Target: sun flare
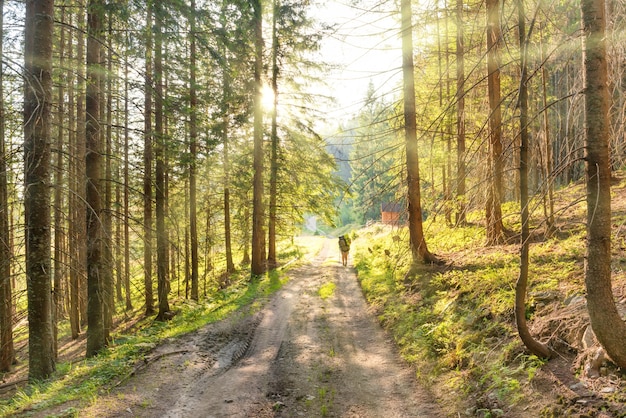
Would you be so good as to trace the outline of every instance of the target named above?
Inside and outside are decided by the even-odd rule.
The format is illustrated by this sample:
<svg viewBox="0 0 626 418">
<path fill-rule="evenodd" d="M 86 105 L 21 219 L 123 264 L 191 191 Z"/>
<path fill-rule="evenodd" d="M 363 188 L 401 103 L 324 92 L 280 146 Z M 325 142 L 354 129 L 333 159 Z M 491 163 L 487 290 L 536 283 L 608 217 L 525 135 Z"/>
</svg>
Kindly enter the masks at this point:
<svg viewBox="0 0 626 418">
<path fill-rule="evenodd" d="M 267 111 L 272 111 L 274 106 L 274 100 L 275 98 L 274 93 L 271 87 L 267 85 L 263 85 L 261 92 L 261 104 L 264 110 Z"/>
</svg>

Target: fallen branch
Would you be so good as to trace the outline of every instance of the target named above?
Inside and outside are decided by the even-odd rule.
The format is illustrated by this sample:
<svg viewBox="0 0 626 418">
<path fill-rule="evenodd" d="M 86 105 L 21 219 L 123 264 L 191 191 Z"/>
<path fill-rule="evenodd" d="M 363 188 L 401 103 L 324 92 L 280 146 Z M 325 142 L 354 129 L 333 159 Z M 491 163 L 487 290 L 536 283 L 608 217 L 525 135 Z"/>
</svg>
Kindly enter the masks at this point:
<svg viewBox="0 0 626 418">
<path fill-rule="evenodd" d="M 3 393 L 8 391 L 12 389 L 16 389 L 19 384 L 26 383 L 28 382 L 28 378 L 24 378 L 22 379 L 10 382 L 0 385 L 0 393 Z"/>
</svg>

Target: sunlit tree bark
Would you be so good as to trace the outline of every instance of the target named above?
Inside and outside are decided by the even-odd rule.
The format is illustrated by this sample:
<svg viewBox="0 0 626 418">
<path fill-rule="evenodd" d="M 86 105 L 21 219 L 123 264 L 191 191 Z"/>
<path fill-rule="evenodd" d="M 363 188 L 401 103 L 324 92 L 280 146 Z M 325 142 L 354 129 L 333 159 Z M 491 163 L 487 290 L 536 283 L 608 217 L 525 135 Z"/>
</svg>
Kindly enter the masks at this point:
<svg viewBox="0 0 626 418">
<path fill-rule="evenodd" d="M 529 157 L 528 110 L 528 72 L 527 68 L 528 58 L 528 45 L 526 37 L 526 30 L 523 0 L 517 0 L 519 37 L 521 56 L 521 75 L 519 91 L 520 125 L 520 152 L 519 159 L 520 169 L 521 225 L 520 273 L 516 284 L 515 295 L 515 316 L 518 333 L 525 346 L 535 355 L 546 358 L 550 357 L 551 353 L 547 347 L 534 339 L 529 330 L 526 319 L 526 294 L 528 285 L 530 236 L 529 215 L 528 161 Z"/>
<path fill-rule="evenodd" d="M 278 83 L 279 69 L 278 64 L 279 42 L 277 30 L 277 26 L 280 10 L 280 4 L 278 0 L 273 0 L 272 25 L 272 67 L 271 86 L 273 93 L 273 98 L 271 118 L 271 130 L 270 139 L 271 143 L 270 160 L 270 182 L 269 205 L 268 242 L 268 253 L 267 260 L 268 268 L 273 269 L 277 267 L 276 242 L 277 203 L 278 165 L 278 136 L 277 123 Z"/>
<path fill-rule="evenodd" d="M 608 88 L 605 31 L 606 27 L 605 4 L 604 0 L 581 0 L 584 37 L 584 54 L 586 143 L 587 225 L 587 247 L 585 277 L 587 293 L 587 305 L 592 327 L 598 339 L 614 362 L 620 367 L 626 368 L 626 324 L 622 319 L 618 311 L 613 297 L 611 275 L 611 174 L 609 148 L 609 113 L 610 99 Z"/>
<path fill-rule="evenodd" d="M 419 164 L 417 151 L 418 147 L 416 119 L 413 49 L 412 32 L 412 13 L 410 0 L 401 0 L 403 75 L 405 140 L 408 190 L 408 211 L 410 242 L 413 264 L 438 261 L 429 251 L 424 237 L 422 220 L 420 182 Z"/>
<path fill-rule="evenodd" d="M 128 48 L 125 52 L 124 69 L 124 161 L 123 175 L 124 183 L 123 199 L 124 217 L 123 230 L 124 240 L 124 271 L 123 276 L 125 295 L 125 307 L 127 311 L 132 310 L 131 288 L 130 279 L 130 228 L 129 223 L 130 219 L 129 202 L 130 195 L 129 154 L 130 139 L 129 130 L 129 75 Z M 127 44 L 129 44 L 128 33 L 126 35 Z"/>
<path fill-rule="evenodd" d="M 65 154 L 64 150 L 65 86 L 65 81 L 62 75 L 57 91 L 57 133 L 55 146 L 54 191 L 54 232 L 53 303 L 53 326 L 54 348 L 55 356 L 58 356 L 58 323 L 63 311 L 63 287 L 65 272 L 65 262 L 64 255 L 67 251 L 65 248 L 65 232 L 63 215 L 65 210 L 63 189 L 64 163 Z M 65 57 L 65 27 L 60 29 L 58 52 L 59 60 L 59 66 L 64 69 Z M 65 8 L 61 9 L 61 21 L 65 22 Z"/>
<path fill-rule="evenodd" d="M 114 279 L 113 268 L 114 264 L 113 253 L 113 241 L 112 187 L 113 133 L 112 127 L 113 123 L 112 115 L 113 109 L 113 94 L 112 72 L 113 50 L 112 37 L 113 31 L 112 22 L 113 16 L 110 9 L 107 14 L 107 44 L 105 49 L 106 53 L 106 76 L 101 78 L 102 91 L 107 99 L 103 100 L 102 119 L 104 123 L 104 176 L 101 182 L 104 193 L 102 219 L 103 235 L 102 245 L 103 255 L 103 292 L 104 296 L 103 313 L 105 340 L 109 341 L 113 323 L 113 315 L 115 311 L 114 286 Z M 101 53 L 101 61 L 104 57 L 104 53 Z"/>
<path fill-rule="evenodd" d="M 494 245 L 504 242 L 504 230 L 502 220 L 502 211 L 501 206 L 503 194 L 502 127 L 500 85 L 500 44 L 501 40 L 500 17 L 500 0 L 486 0 L 487 16 L 487 70 L 488 92 L 490 112 L 489 119 L 489 142 L 490 146 L 489 161 L 490 166 L 486 210 L 486 233 L 488 245 Z"/>
<path fill-rule="evenodd" d="M 162 31 L 164 4 L 158 1 L 155 5 L 154 46 L 154 67 L 155 99 L 155 180 L 156 184 L 155 191 L 156 226 L 157 252 L 157 265 L 158 309 L 157 320 L 166 320 L 169 312 L 169 304 L 168 295 L 169 291 L 168 278 L 168 241 L 165 223 L 167 186 L 166 181 L 166 152 L 163 101 L 164 103 L 163 72 L 163 35 Z"/>
<path fill-rule="evenodd" d="M 222 92 L 221 105 L 222 129 L 221 134 L 223 150 L 223 172 L 224 190 L 223 194 L 224 210 L 224 239 L 226 262 L 226 273 L 229 274 L 235 272 L 235 266 L 233 260 L 232 241 L 231 218 L 231 212 L 230 155 L 230 121 L 231 117 L 230 113 L 231 81 L 229 65 L 227 61 L 222 67 Z M 223 0 L 221 9 L 220 22 L 222 28 L 226 33 L 227 21 L 227 1 Z M 220 49 L 225 57 L 227 50 L 226 41 L 224 37 L 220 39 Z"/>
<path fill-rule="evenodd" d="M 144 234 L 144 278 L 145 310 L 146 316 L 154 314 L 154 305 L 152 271 L 152 248 L 153 242 L 152 233 L 153 221 L 152 198 L 152 171 L 153 159 L 152 142 L 153 138 L 152 125 L 152 91 L 153 87 L 152 72 L 152 23 L 153 19 L 152 6 L 152 0 L 147 0 L 146 32 L 145 53 L 145 67 L 144 128 L 144 146 L 143 157 L 144 169 L 143 188 L 144 218 L 143 222 Z"/>
<path fill-rule="evenodd" d="M 235 271 L 234 260 L 233 262 L 231 219 L 231 201 L 230 170 L 230 151 L 229 124 L 228 105 L 224 99 L 224 112 L 222 126 L 223 161 L 224 167 L 224 222 L 225 244 L 226 266 L 226 273 L 229 274 Z M 225 98 L 228 90 L 228 77 L 225 73 L 223 82 L 225 87 L 223 89 Z"/>
<path fill-rule="evenodd" d="M 85 149 L 86 145 L 85 132 L 85 76 L 84 61 L 85 57 L 83 32 L 85 27 L 84 6 L 79 6 L 77 10 L 75 24 L 79 29 L 76 35 L 76 54 L 74 62 L 76 62 L 76 74 L 70 78 L 72 87 L 68 92 L 70 157 L 69 161 L 71 193 L 69 197 L 70 205 L 69 239 L 72 244 L 69 248 L 70 252 L 70 267 L 69 271 L 70 281 L 70 303 L 69 314 L 72 338 L 77 339 L 86 320 L 86 251 L 85 224 L 86 214 L 85 195 L 86 191 L 85 182 Z M 73 49 L 69 48 L 68 59 L 72 60 Z M 75 73 L 70 71 L 71 76 Z M 74 32 L 70 31 L 70 35 Z"/>
<path fill-rule="evenodd" d="M 545 188 L 546 192 L 543 193 L 543 200 L 544 214 L 546 222 L 547 235 L 551 235 L 555 228 L 554 211 L 554 186 L 555 180 L 552 176 L 553 166 L 553 146 L 550 131 L 550 121 L 548 109 L 548 100 L 547 83 L 548 77 L 546 64 L 541 66 L 542 98 L 542 104 L 544 109 L 543 114 L 543 124 L 544 138 L 543 151 L 543 165 Z M 540 60 L 543 64 L 545 57 L 545 43 L 543 34 L 541 30 L 540 34 L 541 42 L 541 58 Z"/>
<path fill-rule="evenodd" d="M 465 192 L 466 194 L 465 132 L 465 76 L 464 61 L 465 50 L 464 45 L 463 0 L 457 0 L 456 5 L 456 21 L 457 25 L 456 48 L 456 71 L 457 89 L 456 93 L 457 101 L 457 171 L 456 190 L 457 208 L 455 221 L 457 225 L 462 225 L 466 223 Z"/>
<path fill-rule="evenodd" d="M 53 348 L 51 280 L 51 241 L 50 194 L 51 93 L 52 49 L 54 12 L 52 0 L 28 0 L 26 4 L 26 12 L 24 42 L 24 74 L 25 80 L 24 97 L 24 196 L 26 239 L 26 268 L 29 333 L 29 380 L 46 379 L 55 371 L 55 364 Z"/>
<path fill-rule="evenodd" d="M 254 68 L 254 121 L 253 126 L 254 154 L 253 169 L 254 173 L 253 184 L 252 242 L 251 272 L 253 276 L 262 275 L 266 270 L 265 256 L 264 215 L 264 194 L 263 179 L 264 167 L 262 89 L 263 57 L 262 1 L 258 0 L 252 0 L 253 18 L 253 36 L 255 49 Z"/>
<path fill-rule="evenodd" d="M 13 325 L 13 313 L 11 271 L 11 253 L 9 219 L 8 190 L 7 174 L 8 158 L 5 137 L 5 114 L 3 77 L 0 77 L 0 371 L 5 372 L 9 371 L 14 360 Z M 0 0 L 0 39 L 2 41 L 4 30 L 4 0 Z M 2 59 L 4 55 L 3 43 L 0 41 L 0 74 L 4 74 L 4 65 Z"/>
<path fill-rule="evenodd" d="M 198 282 L 199 278 L 198 269 L 198 244 L 197 221 L 197 197 L 196 174 L 197 152 L 197 98 L 196 75 L 196 23 L 195 19 L 196 7 L 195 0 L 191 0 L 189 21 L 190 27 L 190 61 L 189 65 L 190 77 L 190 113 L 189 136 L 190 161 L 189 166 L 189 219 L 191 263 L 191 299 L 198 301 L 199 296 L 198 291 Z"/>
</svg>

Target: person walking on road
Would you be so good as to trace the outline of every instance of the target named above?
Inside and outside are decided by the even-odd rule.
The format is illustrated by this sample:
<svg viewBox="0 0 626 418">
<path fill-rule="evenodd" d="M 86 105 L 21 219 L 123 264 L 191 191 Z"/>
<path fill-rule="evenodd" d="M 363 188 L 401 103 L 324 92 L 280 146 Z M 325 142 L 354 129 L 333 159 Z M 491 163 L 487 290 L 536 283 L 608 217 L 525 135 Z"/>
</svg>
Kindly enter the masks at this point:
<svg viewBox="0 0 626 418">
<path fill-rule="evenodd" d="M 349 254 L 350 246 L 350 238 L 347 236 L 341 235 L 338 242 L 341 253 L 342 260 L 342 264 L 343 266 L 347 266 L 348 254 Z"/>
</svg>

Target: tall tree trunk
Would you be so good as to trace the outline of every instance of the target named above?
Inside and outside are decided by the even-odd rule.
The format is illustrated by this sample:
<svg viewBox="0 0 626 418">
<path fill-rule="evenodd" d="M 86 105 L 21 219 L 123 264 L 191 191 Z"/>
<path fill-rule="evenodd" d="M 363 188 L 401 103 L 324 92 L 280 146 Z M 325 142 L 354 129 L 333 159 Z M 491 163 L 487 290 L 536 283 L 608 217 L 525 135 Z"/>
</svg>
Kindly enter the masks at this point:
<svg viewBox="0 0 626 418">
<path fill-rule="evenodd" d="M 154 41 L 155 57 L 154 66 L 155 98 L 155 137 L 156 141 L 155 154 L 155 179 L 156 183 L 155 192 L 156 224 L 157 252 L 158 308 L 157 320 L 165 320 L 169 311 L 168 292 L 168 242 L 165 224 L 166 204 L 166 177 L 164 115 L 163 108 L 163 69 L 162 64 L 163 46 L 162 23 L 164 10 L 162 2 L 157 2 L 155 9 Z"/>
<path fill-rule="evenodd" d="M 452 216 L 452 154 L 453 123 L 452 109 L 446 109 L 445 126 L 445 141 L 447 150 L 446 154 L 446 165 L 448 176 L 447 182 L 444 175 L 443 181 L 444 187 L 445 215 L 446 221 L 448 225 L 453 225 Z M 449 26 L 449 20 L 450 20 L 447 0 L 444 0 L 445 38 L 445 61 L 446 75 L 445 79 L 446 89 L 446 96 L 447 100 L 451 100 L 452 79 L 450 75 L 450 42 L 448 41 L 450 33 Z"/>
<path fill-rule="evenodd" d="M 122 253 L 123 249 L 123 226 L 122 217 L 120 217 L 116 220 L 115 227 L 115 291 L 116 295 L 115 299 L 115 303 L 120 303 L 124 300 L 122 288 L 123 286 L 123 257 Z M 115 191 L 115 200 L 119 205 L 122 201 L 123 183 L 116 182 Z M 120 165 L 116 163 L 115 178 L 119 179 L 123 178 Z M 121 152 L 120 136 L 118 131 L 116 135 L 116 153 Z M 118 117 L 116 122 L 119 127 L 121 123 Z M 121 212 L 118 216 L 123 216 L 123 206 Z"/>
<path fill-rule="evenodd" d="M 11 369 L 14 359 L 13 326 L 13 313 L 11 271 L 11 256 L 9 218 L 7 170 L 8 165 L 5 138 L 5 114 L 3 77 L 0 77 L 0 372 L 7 372 Z M 0 74 L 4 74 L 3 62 L 4 54 L 3 46 L 4 22 L 3 16 L 4 8 L 4 0 L 0 0 Z"/>
<path fill-rule="evenodd" d="M 263 175 L 264 169 L 263 130 L 262 88 L 263 54 L 262 13 L 262 0 L 252 0 L 254 17 L 253 22 L 255 52 L 254 73 L 254 117 L 253 136 L 254 140 L 253 181 L 252 248 L 251 271 L 253 276 L 261 275 L 266 272 L 265 256 L 265 241 L 263 228 L 264 216 L 263 198 L 264 198 Z"/>
<path fill-rule="evenodd" d="M 196 24 L 195 20 L 196 6 L 195 0 L 191 0 L 190 27 L 190 123 L 189 131 L 190 153 L 189 178 L 189 204 L 191 265 L 191 299 L 195 300 L 199 300 L 198 287 L 199 275 L 197 219 L 197 197 L 196 176 L 197 154 L 197 99 L 196 76 Z"/>
<path fill-rule="evenodd" d="M 53 0 L 30 1 L 26 2 L 26 12 L 24 42 L 24 77 L 26 78 L 24 96 L 24 158 L 25 162 L 24 177 L 24 195 L 26 238 L 26 266 L 29 332 L 29 380 L 47 379 L 56 370 L 53 349 L 51 279 L 51 252 L 50 186 L 51 96 L 51 87 L 53 24 L 54 19 Z"/>
<path fill-rule="evenodd" d="M 189 298 L 189 293 L 191 273 L 190 239 L 190 235 L 189 226 L 185 224 L 184 231 L 184 240 L 183 244 L 184 252 L 184 281 L 185 291 L 184 298 L 187 299 Z M 184 209 L 187 213 L 189 210 L 189 194 L 188 179 L 185 179 Z M 178 295 L 180 298 L 180 276 L 178 279 L 179 284 L 178 289 Z"/>
<path fill-rule="evenodd" d="M 270 184 L 269 207 L 268 242 L 268 251 L 267 262 L 268 268 L 273 269 L 277 268 L 276 239 L 277 205 L 278 163 L 278 145 L 277 120 L 278 90 L 278 82 L 279 70 L 278 63 L 279 43 L 277 29 L 278 15 L 280 11 L 280 1 L 274 0 L 273 9 L 272 34 L 272 77 L 271 81 L 273 94 L 273 101 L 271 127 L 271 144 L 270 167 Z"/>
<path fill-rule="evenodd" d="M 501 111 L 500 82 L 500 53 L 499 49 L 501 36 L 500 25 L 500 0 L 487 0 L 487 46 L 488 92 L 490 111 L 489 121 L 490 167 L 486 208 L 486 227 L 487 245 L 495 245 L 504 242 L 504 232 L 501 207 L 503 192 L 503 184 L 502 180 L 503 172 L 502 147 Z"/>
<path fill-rule="evenodd" d="M 457 64 L 456 68 L 457 80 L 457 171 L 456 197 L 457 201 L 456 225 L 464 225 L 466 222 L 466 211 L 465 204 L 466 182 L 465 147 L 465 81 L 464 58 L 465 52 L 464 47 L 463 0 L 457 0 L 456 5 L 457 39 L 456 37 L 456 54 Z"/>
<path fill-rule="evenodd" d="M 529 219 L 528 160 L 529 156 L 528 113 L 528 93 L 527 80 L 528 44 L 526 39 L 525 16 L 523 4 L 523 0 L 516 0 L 518 9 L 519 37 L 521 56 L 521 77 L 519 91 L 520 125 L 520 167 L 521 229 L 520 271 L 515 290 L 515 316 L 518 333 L 525 346 L 537 357 L 549 358 L 551 354 L 550 350 L 546 346 L 534 339 L 529 330 L 526 319 L 526 297 L 529 269 L 529 254 L 530 238 Z"/>
<path fill-rule="evenodd" d="M 104 190 L 104 209 L 102 213 L 103 241 L 103 275 L 102 280 L 104 297 L 103 312 L 105 340 L 109 341 L 111 331 L 113 324 L 113 316 L 115 309 L 114 291 L 113 258 L 113 233 L 112 210 L 112 110 L 113 103 L 112 74 L 112 53 L 113 49 L 112 40 L 112 14 L 110 10 L 107 14 L 108 27 L 107 36 L 107 62 L 106 79 L 101 77 L 101 85 L 106 87 L 106 106 L 103 113 L 106 121 L 106 129 L 101 133 L 104 133 L 105 151 L 105 162 L 104 178 L 100 181 Z"/>
<path fill-rule="evenodd" d="M 115 290 L 114 313 L 117 303 L 122 303 L 124 299 L 122 290 L 123 284 L 123 225 L 128 219 L 124 217 L 123 196 L 123 190 L 124 186 L 123 179 L 123 167 L 124 155 L 121 130 L 124 125 L 120 111 L 116 111 L 115 122 L 116 128 L 115 132 L 114 153 L 117 156 L 115 166 L 115 194 L 116 210 L 117 216 L 113 216 L 115 220 L 115 238 L 114 242 L 115 250 L 115 255 L 114 259 L 115 267 Z M 116 85 L 116 109 L 122 108 L 123 96 L 124 92 L 118 78 Z"/>
<path fill-rule="evenodd" d="M 88 206 L 87 217 L 87 282 L 88 292 L 87 323 L 88 321 L 86 355 L 90 357 L 96 355 L 106 344 L 105 326 L 104 317 L 105 291 L 104 282 L 105 278 L 103 250 L 102 207 L 102 170 L 101 123 L 100 119 L 102 100 L 100 89 L 103 70 L 101 62 L 102 23 L 104 11 L 104 5 L 101 0 L 90 0 L 88 7 L 87 74 L 86 119 L 86 171 L 87 177 L 86 202 Z"/>
<path fill-rule="evenodd" d="M 211 258 L 212 246 L 210 238 L 205 240 L 206 243 L 204 254 L 204 272 L 203 276 L 204 288 L 204 296 L 206 296 L 206 285 L 208 273 L 212 270 L 212 262 Z M 205 234 L 206 238 L 211 236 L 211 214 L 212 216 L 211 205 L 209 200 L 209 196 L 207 196 L 206 209 L 206 215 Z"/>
<path fill-rule="evenodd" d="M 68 181 L 70 189 L 69 200 L 69 226 L 68 231 L 69 239 L 72 244 L 69 248 L 69 315 L 71 334 L 72 339 L 78 339 L 81 330 L 80 313 L 81 285 L 84 280 L 84 231 L 85 223 L 84 200 L 85 188 L 83 183 L 84 151 L 84 123 L 79 116 L 83 114 L 80 109 L 83 105 L 83 93 L 78 91 L 82 85 L 82 80 L 79 76 L 82 72 L 82 61 L 78 58 L 82 56 L 82 46 L 79 35 L 76 40 L 77 46 L 77 61 L 81 64 L 77 65 L 76 78 L 73 71 L 69 71 L 68 85 L 72 87 L 68 89 L 69 163 L 69 172 Z M 68 59 L 73 62 L 73 48 L 68 48 Z M 72 32 L 70 30 L 68 44 L 72 44 Z M 83 26 L 77 22 L 78 27 Z"/>
<path fill-rule="evenodd" d="M 226 273 L 229 275 L 235 271 L 235 266 L 233 261 L 232 246 L 231 221 L 230 204 L 230 143 L 229 139 L 230 131 L 230 110 L 229 103 L 231 86 L 230 85 L 230 69 L 227 63 L 223 64 L 222 109 L 222 134 L 223 156 L 224 184 L 224 229 L 225 239 Z M 226 14 L 227 4 L 227 0 L 222 1 L 222 7 L 220 19 L 222 29 L 227 28 L 227 18 Z M 226 56 L 226 46 L 224 40 L 221 45 L 222 56 Z"/>
<path fill-rule="evenodd" d="M 437 259 L 428 250 L 423 231 L 421 207 L 420 175 L 419 171 L 418 148 L 416 118 L 414 72 L 412 33 L 412 13 L 410 0 L 401 0 L 401 20 L 402 46 L 404 107 L 405 141 L 407 172 L 409 232 L 413 266 L 409 272 L 411 274 L 415 266 L 419 263 L 435 262 Z"/>
<path fill-rule="evenodd" d="M 446 46 L 446 59 L 447 57 L 447 30 L 443 36 L 441 30 L 441 20 L 442 16 L 439 15 L 440 8 L 438 0 L 435 1 L 435 10 L 437 10 L 436 20 L 437 54 L 438 90 L 438 97 L 440 113 L 440 122 L 438 127 L 441 144 L 446 143 L 447 109 L 444 110 L 444 68 L 442 38 Z M 446 167 L 442 165 L 442 189 L 444 216 L 447 224 L 451 224 L 451 215 L 449 209 L 449 203 L 450 203 L 446 179 Z M 433 171 L 432 178 L 433 195 L 436 195 L 434 171 L 435 163 L 433 162 L 432 167 Z M 442 17 L 447 23 L 447 15 Z M 447 66 L 448 62 L 446 62 L 445 70 L 447 75 Z M 446 76 L 446 85 L 449 77 Z M 449 158 L 449 149 L 446 158 Z M 435 135 L 433 135 L 433 143 L 435 139 Z M 445 3 L 443 9 L 445 12 Z"/>
<path fill-rule="evenodd" d="M 63 126 L 64 128 L 65 105 L 65 80 L 60 81 L 57 91 L 58 104 L 57 105 L 57 134 L 55 148 L 56 158 L 54 176 L 54 262 L 53 272 L 54 274 L 53 281 L 53 335 L 55 359 L 58 355 L 58 323 L 62 313 L 63 305 L 63 290 L 62 285 L 64 281 L 65 271 L 65 262 L 63 254 L 67 253 L 64 247 L 65 238 L 63 217 L 64 209 L 63 184 L 64 156 L 63 147 L 64 137 Z M 60 36 L 58 52 L 59 60 L 59 67 L 65 68 L 64 64 L 65 44 L 65 29 L 62 25 L 60 29 Z M 65 19 L 65 8 L 61 8 L 61 22 L 64 23 Z"/>
<path fill-rule="evenodd" d="M 548 78 L 546 65 L 544 64 L 545 50 L 545 45 L 543 41 L 543 33 L 540 34 L 541 44 L 540 48 L 541 56 L 540 60 L 541 64 L 542 92 L 543 110 L 544 148 L 545 161 L 543 170 L 544 172 L 544 182 L 547 193 L 544 193 L 544 213 L 546 222 L 547 235 L 551 235 L 555 228 L 554 213 L 554 179 L 552 178 L 553 162 L 553 149 L 551 141 L 548 109 L 547 90 L 547 80 Z M 547 197 L 547 203 L 545 201 Z"/>
<path fill-rule="evenodd" d="M 229 274 L 233 273 L 235 269 L 232 252 L 231 216 L 230 209 L 230 163 L 229 154 L 230 148 L 229 139 L 229 117 L 226 112 L 223 118 L 223 132 L 222 130 L 223 148 L 224 176 L 224 229 L 225 237 L 226 269 L 226 273 Z"/>
<path fill-rule="evenodd" d="M 124 185 L 123 201 L 124 219 L 123 231 L 124 237 L 124 273 L 125 307 L 127 311 L 133 310 L 132 302 L 130 280 L 130 231 L 129 222 L 130 218 L 129 203 L 129 194 L 130 190 L 129 177 L 129 147 L 130 143 L 129 126 L 129 75 L 128 52 L 128 46 L 125 51 L 124 70 L 124 167 L 123 171 Z M 129 36 L 127 31 L 126 36 L 126 45 L 129 46 Z"/>
<path fill-rule="evenodd" d="M 244 213 L 241 224 L 242 238 L 242 242 L 244 242 L 241 264 L 246 265 L 250 264 L 251 260 L 250 253 L 250 246 L 246 244 L 250 241 L 250 210 L 249 205 L 246 204 L 243 209 Z"/>
<path fill-rule="evenodd" d="M 626 324 L 619 315 L 613 296 L 611 278 L 611 202 L 610 189 L 611 175 L 609 149 L 609 113 L 610 99 L 608 89 L 605 30 L 606 26 L 605 7 L 605 0 L 582 0 L 581 4 L 584 36 L 584 54 L 586 142 L 587 228 L 587 247 L 585 277 L 587 293 L 587 305 L 592 327 L 598 339 L 614 362 L 621 368 L 626 368 Z"/>
<path fill-rule="evenodd" d="M 79 326 L 85 327 L 87 319 L 87 249 L 86 226 L 87 209 L 86 198 L 86 169 L 85 165 L 86 143 L 86 115 L 85 103 L 86 99 L 85 68 L 85 39 L 84 34 L 86 30 L 85 14 L 86 9 L 84 4 L 79 5 L 77 27 L 81 29 L 77 34 L 77 52 L 76 60 L 77 64 L 76 81 L 77 85 L 76 112 L 76 143 L 74 160 L 76 164 L 75 189 L 73 193 L 76 197 L 74 215 L 72 223 L 76 233 L 72 238 L 76 252 L 75 257 L 76 265 L 72 272 L 76 274 L 73 285 L 75 289 L 79 322 Z M 77 333 L 75 338 L 79 338 Z"/>
<path fill-rule="evenodd" d="M 170 238 L 169 228 L 166 222 L 170 212 L 169 205 L 169 194 L 170 190 L 169 186 L 170 176 L 169 170 L 170 162 L 170 153 L 168 150 L 169 126 L 168 124 L 170 119 L 165 108 L 168 83 L 168 79 L 164 78 L 163 87 L 161 94 L 163 98 L 163 102 L 161 103 L 163 119 L 162 122 L 163 127 L 162 132 L 162 141 L 164 160 L 163 170 L 164 184 L 164 221 L 165 241 L 167 248 L 165 252 L 166 258 L 165 262 L 166 268 L 166 294 L 169 295 L 171 288 L 171 283 L 175 280 L 176 264 L 176 245 Z M 161 58 L 161 62 L 167 62 L 167 49 L 162 47 L 162 49 L 165 53 Z M 163 74 L 162 63 L 160 73 Z M 161 35 L 161 44 L 163 41 L 163 35 Z M 184 220 L 188 223 L 188 217 Z M 188 212 L 184 212 L 186 217 Z"/>
<path fill-rule="evenodd" d="M 152 5 L 152 0 L 147 0 L 146 35 L 145 68 L 144 126 L 144 153 L 143 157 L 144 163 L 143 193 L 144 205 L 144 280 L 145 302 L 145 313 L 147 317 L 154 313 L 154 304 L 152 274 L 152 248 L 153 244 L 152 231 L 153 220 L 152 201 L 152 163 L 153 159 L 152 142 L 153 138 L 152 125 L 152 92 L 154 87 L 152 77 L 152 24 L 153 20 Z"/>
</svg>

